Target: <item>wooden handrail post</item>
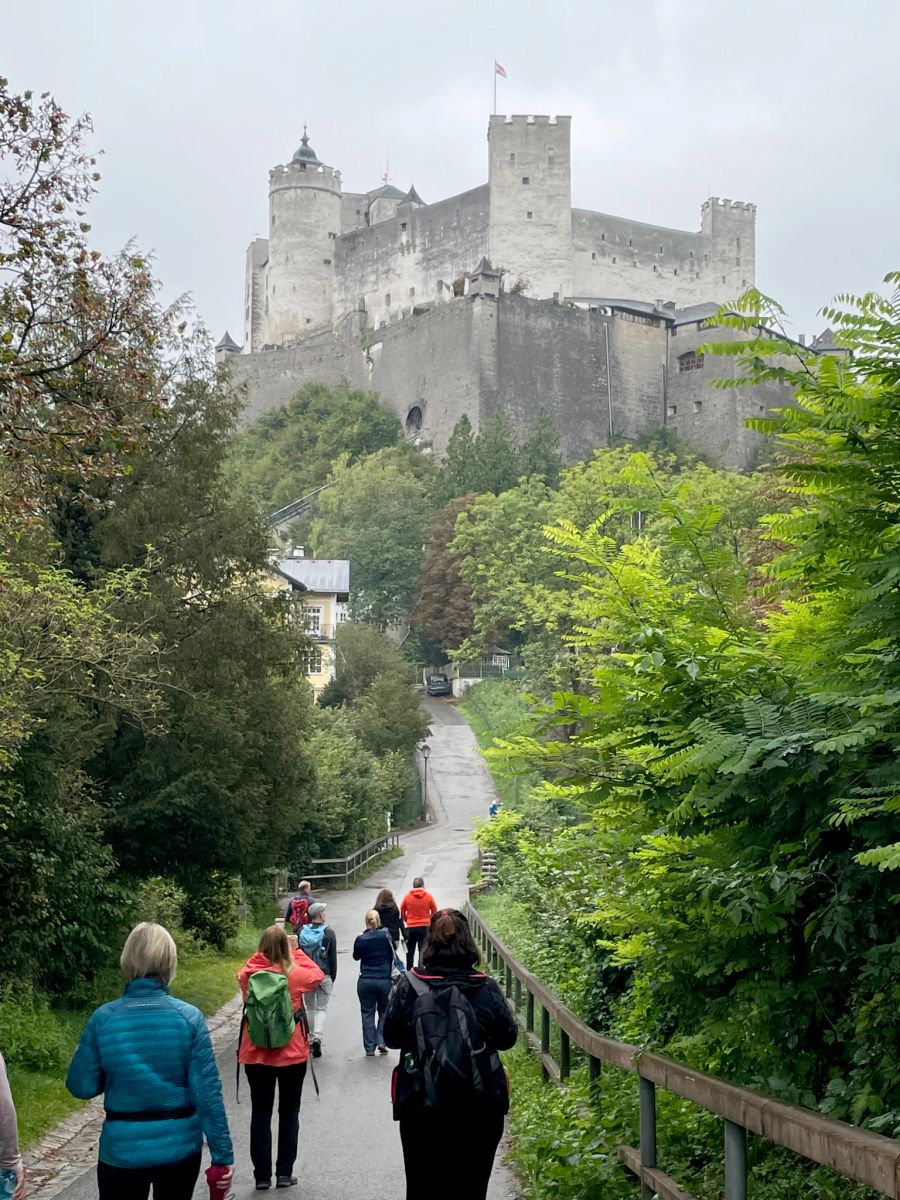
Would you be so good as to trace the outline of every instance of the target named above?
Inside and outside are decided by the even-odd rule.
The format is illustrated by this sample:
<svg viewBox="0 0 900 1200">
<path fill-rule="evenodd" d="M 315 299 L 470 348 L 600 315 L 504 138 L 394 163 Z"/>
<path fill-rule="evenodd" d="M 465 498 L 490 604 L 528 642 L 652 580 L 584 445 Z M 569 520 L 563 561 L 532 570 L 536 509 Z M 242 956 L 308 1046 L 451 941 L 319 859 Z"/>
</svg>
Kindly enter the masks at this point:
<svg viewBox="0 0 900 1200">
<path fill-rule="evenodd" d="M 747 1200 L 747 1136 L 745 1127 L 726 1119 L 724 1125 L 725 1167 L 725 1200 Z"/>
<path fill-rule="evenodd" d="M 512 991 L 512 970 L 509 964 L 507 964 L 505 970 L 505 994 L 508 999 Z"/>
<path fill-rule="evenodd" d="M 640 1163 L 642 1168 L 657 1168 L 656 1096 L 655 1083 L 640 1076 L 639 1087 Z M 642 1176 L 641 1185 L 641 1200 L 653 1200 L 655 1188 L 644 1180 Z"/>
<path fill-rule="evenodd" d="M 571 1062 L 570 1039 L 568 1034 L 564 1030 L 560 1029 L 560 1076 L 563 1081 L 569 1077 L 571 1069 Z"/>
<path fill-rule="evenodd" d="M 591 1103 L 598 1108 L 601 1102 L 602 1061 L 591 1054 L 588 1058 L 589 1084 L 589 1092 Z"/>
<path fill-rule="evenodd" d="M 533 1033 L 535 1026 L 535 999 L 533 994 L 530 990 L 527 995 L 526 1006 L 526 1030 Z"/>
<path fill-rule="evenodd" d="M 550 1013 L 542 1003 L 541 1008 L 541 1021 L 540 1042 L 542 1054 L 549 1054 L 550 1046 Z M 545 1064 L 542 1063 L 542 1071 L 545 1080 L 549 1080 L 550 1077 Z"/>
<path fill-rule="evenodd" d="M 522 1000 L 522 986 L 521 981 L 517 976 L 514 983 L 514 1004 L 516 1012 L 520 1011 Z"/>
</svg>

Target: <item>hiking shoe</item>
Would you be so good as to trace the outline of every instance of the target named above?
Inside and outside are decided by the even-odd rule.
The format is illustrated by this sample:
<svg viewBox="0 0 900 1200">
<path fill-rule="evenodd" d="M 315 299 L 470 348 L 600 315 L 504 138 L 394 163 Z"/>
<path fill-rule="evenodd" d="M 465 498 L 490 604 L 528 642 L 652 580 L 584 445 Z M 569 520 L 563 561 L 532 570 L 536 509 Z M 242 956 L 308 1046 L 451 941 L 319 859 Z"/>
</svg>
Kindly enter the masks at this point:
<svg viewBox="0 0 900 1200">
<path fill-rule="evenodd" d="M 278 1189 L 286 1188 L 294 1186 L 298 1184 L 298 1178 L 294 1176 L 277 1176 L 276 1185 Z"/>
<path fill-rule="evenodd" d="M 378 1052 L 381 1054 L 388 1054 L 388 1047 L 382 1044 L 378 1046 Z"/>
<path fill-rule="evenodd" d="M 322 1055 L 321 1042 L 319 1038 L 314 1038 L 311 1043 L 311 1053 L 314 1058 L 320 1058 Z"/>
<path fill-rule="evenodd" d="M 255 1190 L 269 1190 L 271 1186 L 271 1181 L 257 1181 L 255 1185 Z"/>
<path fill-rule="evenodd" d="M 375 1056 L 375 1051 L 374 1049 L 372 1050 L 366 1050 L 365 1052 L 366 1056 Z"/>
</svg>

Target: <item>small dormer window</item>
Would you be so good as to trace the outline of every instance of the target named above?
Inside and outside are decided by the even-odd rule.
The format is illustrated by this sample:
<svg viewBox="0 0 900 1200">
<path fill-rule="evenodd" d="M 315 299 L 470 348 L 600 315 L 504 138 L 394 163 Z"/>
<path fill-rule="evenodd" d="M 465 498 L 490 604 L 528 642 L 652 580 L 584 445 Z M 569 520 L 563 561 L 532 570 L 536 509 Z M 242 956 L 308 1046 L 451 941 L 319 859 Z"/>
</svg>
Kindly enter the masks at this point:
<svg viewBox="0 0 900 1200">
<path fill-rule="evenodd" d="M 527 187 L 530 183 L 530 177 L 526 176 L 522 177 L 522 185 Z"/>
</svg>

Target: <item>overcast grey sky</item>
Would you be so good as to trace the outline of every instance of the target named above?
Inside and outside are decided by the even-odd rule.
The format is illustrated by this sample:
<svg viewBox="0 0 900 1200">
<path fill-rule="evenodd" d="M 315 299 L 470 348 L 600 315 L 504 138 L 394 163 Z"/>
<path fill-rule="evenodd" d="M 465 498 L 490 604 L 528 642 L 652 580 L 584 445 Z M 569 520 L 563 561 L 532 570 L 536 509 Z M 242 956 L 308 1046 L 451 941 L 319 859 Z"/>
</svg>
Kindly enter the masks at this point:
<svg viewBox="0 0 900 1200">
<path fill-rule="evenodd" d="M 427 203 L 476 185 L 487 179 L 486 129 L 495 56 L 509 72 L 499 85 L 498 111 L 573 115 L 573 204 L 674 227 L 699 228 L 699 206 L 708 193 L 757 203 L 757 280 L 790 309 L 800 332 L 822 327 L 815 311 L 838 291 L 874 288 L 888 269 L 899 267 L 900 95 L 896 82 L 900 5 L 896 0 L 631 0 L 455 0 L 404 5 L 355 0 L 180 0 L 31 0 L 3 8 L 0 70 L 16 89 L 50 90 L 68 111 L 92 114 L 103 179 L 91 214 L 98 246 L 113 251 L 131 237 L 155 253 L 168 296 L 189 291 L 216 339 L 227 326 L 240 341 L 244 251 L 251 237 L 266 234 L 267 170 L 291 157 L 306 121 L 319 158 L 341 170 L 348 191 L 377 187 L 389 151 L 392 179 L 403 188 L 413 181 Z"/>
</svg>

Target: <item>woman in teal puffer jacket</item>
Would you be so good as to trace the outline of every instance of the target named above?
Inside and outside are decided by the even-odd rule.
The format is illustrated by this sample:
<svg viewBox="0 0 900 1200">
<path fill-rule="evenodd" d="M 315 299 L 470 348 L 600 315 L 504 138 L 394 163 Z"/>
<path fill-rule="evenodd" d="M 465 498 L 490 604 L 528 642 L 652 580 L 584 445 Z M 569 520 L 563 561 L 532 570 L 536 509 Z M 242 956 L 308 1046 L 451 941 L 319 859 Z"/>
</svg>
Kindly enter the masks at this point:
<svg viewBox="0 0 900 1200">
<path fill-rule="evenodd" d="M 120 959 L 126 982 L 125 995 L 98 1008 L 88 1021 L 72 1061 L 66 1083 L 73 1095 L 86 1100 L 103 1092 L 106 1115 L 99 1144 L 98 1180 L 100 1200 L 146 1200 L 151 1190 L 158 1200 L 190 1200 L 200 1170 L 203 1136 L 208 1140 L 213 1164 L 229 1168 L 219 1182 L 223 1197 L 232 1180 L 233 1152 L 222 1097 L 221 1084 L 206 1023 L 198 1009 L 167 994 L 176 969 L 176 946 L 167 931 L 157 924 L 141 923 L 130 932 Z"/>
</svg>

